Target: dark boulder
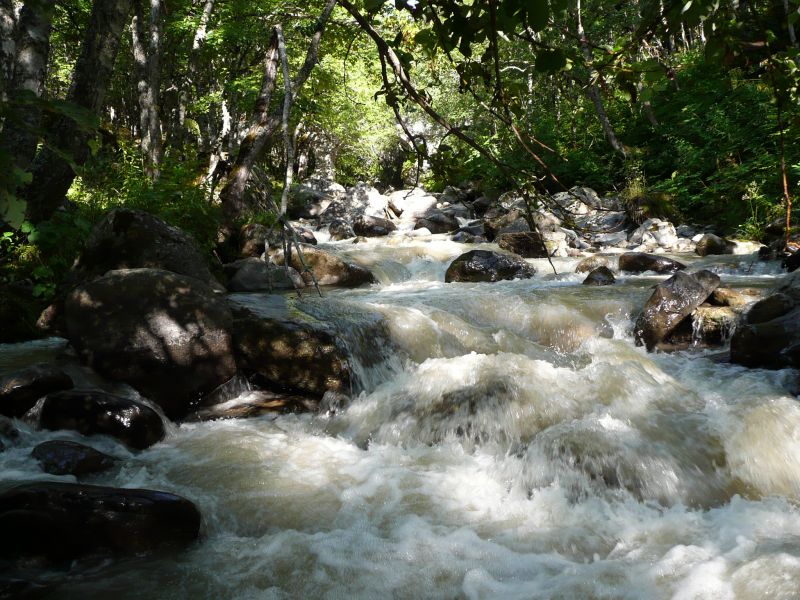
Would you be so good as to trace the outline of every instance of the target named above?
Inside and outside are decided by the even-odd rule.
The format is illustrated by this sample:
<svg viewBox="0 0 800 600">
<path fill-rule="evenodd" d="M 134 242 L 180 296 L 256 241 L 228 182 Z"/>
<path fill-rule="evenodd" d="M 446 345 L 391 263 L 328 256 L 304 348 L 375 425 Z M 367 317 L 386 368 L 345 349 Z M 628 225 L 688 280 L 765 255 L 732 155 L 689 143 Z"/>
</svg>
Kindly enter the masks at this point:
<svg viewBox="0 0 800 600">
<path fill-rule="evenodd" d="M 385 236 L 396 230 L 395 224 L 388 220 L 380 217 L 362 215 L 355 218 L 353 222 L 353 231 L 358 235 L 368 237 L 380 237 Z"/>
<path fill-rule="evenodd" d="M 99 373 L 113 380 L 128 383 L 149 399 L 159 404 L 171 419 L 185 415 L 195 401 L 232 377 L 236 370 L 230 332 L 232 317 L 226 299 L 198 280 L 157 269 L 132 269 L 111 272 L 72 291 L 65 300 L 66 335 L 84 361 Z"/>
<path fill-rule="evenodd" d="M 529 264 L 520 256 L 484 250 L 473 250 L 458 257 L 451 263 L 446 272 L 445 282 L 494 282 L 502 280 L 521 279 L 532 278 L 535 273 L 535 268 Z"/>
<path fill-rule="evenodd" d="M 686 268 L 686 265 L 663 256 L 654 255 L 636 252 L 623 253 L 619 258 L 619 267 L 620 271 L 639 273 L 647 271 L 653 271 L 661 274 L 668 273 L 672 273 Z"/>
<path fill-rule="evenodd" d="M 479 215 L 483 215 L 491 206 L 494 202 L 488 197 L 484 195 L 477 198 L 471 203 L 471 207 L 475 214 Z"/>
<path fill-rule="evenodd" d="M 93 555 L 137 556 L 158 550 L 184 548 L 199 537 L 201 516 L 195 505 L 184 498 L 167 492 L 138 489 L 123 489 L 58 482 L 38 482 L 18 486 L 0 494 L 0 530 L 3 534 L 0 544 L 0 557 L 10 561 L 23 561 L 29 564 L 32 559 L 45 564 L 68 563 L 76 559 Z"/>
<path fill-rule="evenodd" d="M 106 435 L 116 438 L 129 447 L 135 449 L 144 449 L 162 440 L 165 435 L 164 424 L 159 414 L 152 408 L 138 401 L 96 390 L 70 390 L 50 394 L 45 397 L 39 418 L 39 423 L 42 428 L 52 430 L 73 430 L 85 435 Z"/>
<path fill-rule="evenodd" d="M 64 371 L 57 367 L 46 363 L 41 363 L 25 369 L 8 374 L 0 379 L 0 414 L 11 417 L 20 417 L 33 407 L 38 399 L 50 392 L 69 389 L 73 387 L 72 379 Z"/>
<path fill-rule="evenodd" d="M 751 307 L 746 316 L 746 320 L 748 324 L 753 324 L 764 323 L 780 317 L 788 313 L 797 305 L 797 301 L 787 294 L 778 292 L 760 300 Z"/>
<path fill-rule="evenodd" d="M 524 258 L 547 258 L 549 254 L 548 250 L 542 238 L 537 232 L 525 231 L 511 232 L 501 233 L 495 237 L 495 241 L 501 249 L 518 255 Z"/>
<path fill-rule="evenodd" d="M 452 214 L 440 210 L 436 210 L 430 212 L 416 222 L 414 229 L 418 229 L 427 228 L 433 234 L 449 233 L 459 229 L 460 225 L 458 219 Z"/>
<path fill-rule="evenodd" d="M 603 286 L 614 284 L 616 280 L 612 271 L 607 266 L 600 266 L 590 272 L 583 282 L 583 285 Z"/>
<path fill-rule="evenodd" d="M 94 227 L 81 254 L 73 267 L 73 279 L 77 282 L 88 281 L 100 276 L 111 270 L 144 268 L 161 269 L 197 279 L 219 292 L 224 292 L 223 288 L 210 271 L 206 260 L 191 237 L 180 229 L 166 223 L 154 215 L 138 210 L 123 208 L 112 210 Z"/>
<path fill-rule="evenodd" d="M 800 268 L 800 249 L 786 258 L 783 262 L 783 266 L 791 273 Z"/>
<path fill-rule="evenodd" d="M 646 346 L 649 352 L 655 349 L 656 345 L 665 340 L 678 325 L 709 297 L 719 285 L 720 279 L 716 274 L 705 270 L 692 274 L 679 272 L 657 286 L 636 322 L 634 331 L 637 344 Z"/>
<path fill-rule="evenodd" d="M 334 219 L 329 226 L 329 231 L 331 240 L 338 241 L 355 237 L 356 235 L 351 224 L 342 219 Z"/>
<path fill-rule="evenodd" d="M 696 243 L 696 253 L 701 256 L 714 255 L 722 255 L 733 254 L 735 244 L 713 234 L 707 233 L 702 236 L 700 240 Z"/>
<path fill-rule="evenodd" d="M 229 275 L 228 290 L 232 292 L 251 292 L 293 289 L 305 287 L 305 283 L 299 273 L 291 267 L 279 266 L 270 264 L 259 258 L 251 257 L 225 265 L 225 270 Z"/>
<path fill-rule="evenodd" d="M 484 227 L 486 238 L 492 241 L 501 234 L 504 233 L 529 232 L 530 228 L 521 211 L 515 210 L 511 211 L 503 215 L 490 219 L 484 220 Z"/>
<path fill-rule="evenodd" d="M 88 446 L 67 440 L 53 440 L 36 445 L 31 454 L 39 463 L 45 472 L 56 475 L 73 475 L 78 477 L 108 470 L 114 466 L 117 459 Z"/>
<path fill-rule="evenodd" d="M 376 280 L 371 272 L 363 267 L 343 260 L 330 252 L 308 245 L 301 245 L 305 262 L 313 271 L 319 285 L 334 285 L 344 287 L 353 287 L 376 282 Z M 307 285 L 312 285 L 313 281 L 310 274 L 304 271 L 303 265 L 297 252 L 293 251 L 291 255 L 291 266 L 300 273 Z M 278 251 L 271 255 L 271 263 L 279 265 L 284 265 L 283 251 Z"/>
<path fill-rule="evenodd" d="M 451 239 L 453 242 L 469 244 L 476 243 L 476 236 L 466 231 L 458 231 L 453 235 Z"/>
<path fill-rule="evenodd" d="M 234 329 L 234 338 L 240 366 L 247 373 L 257 375 L 261 381 L 272 389 L 283 390 L 320 397 L 328 391 L 350 392 L 352 374 L 347 353 L 338 343 L 336 333 L 322 324 L 276 318 L 263 318 L 244 308 L 235 310 Z"/>
<path fill-rule="evenodd" d="M 731 340 L 731 362 L 750 367 L 758 367 L 776 369 L 791 367 L 796 368 L 800 367 L 800 308 L 794 308 L 790 312 L 768 321 L 743 325 L 736 330 Z"/>
</svg>

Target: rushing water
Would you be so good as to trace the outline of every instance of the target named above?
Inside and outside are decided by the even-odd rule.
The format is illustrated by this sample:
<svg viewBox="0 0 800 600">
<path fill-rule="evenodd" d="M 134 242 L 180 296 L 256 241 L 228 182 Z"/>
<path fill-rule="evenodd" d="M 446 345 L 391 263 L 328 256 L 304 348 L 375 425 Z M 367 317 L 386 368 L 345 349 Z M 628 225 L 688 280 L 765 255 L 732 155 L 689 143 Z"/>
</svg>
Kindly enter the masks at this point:
<svg viewBox="0 0 800 600">
<path fill-rule="evenodd" d="M 444 284 L 448 261 L 467 247 L 442 240 L 413 240 L 399 236 L 363 244 L 336 243 L 329 247 L 373 269 L 382 284 L 362 289 L 329 291 L 324 299 L 286 297 L 298 310 L 337 322 L 343 340 L 352 350 L 360 388 L 348 402 L 328 400 L 321 414 L 186 424 L 172 429 L 166 441 L 135 455 L 107 438 L 92 441 L 97 448 L 126 458 L 122 466 L 92 482 L 175 491 L 196 502 L 204 515 L 204 540 L 183 554 L 94 566 L 68 578 L 56 573 L 43 595 L 61 598 L 642 598 L 775 599 L 800 597 L 800 410 L 797 372 L 750 370 L 725 363 L 718 352 L 649 354 L 632 344 L 632 322 L 658 277 L 623 276 L 614 287 L 586 288 L 573 272 L 577 259 L 555 259 L 558 276 L 540 259 L 536 279 L 492 284 Z M 0 348 L 0 373 L 40 360 L 60 360 L 82 384 L 97 383 L 64 352 L 64 341 L 53 340 Z M 727 286 L 770 287 L 778 276 L 776 267 L 738 256 L 690 260 L 719 273 Z M 44 439 L 78 437 L 64 432 L 35 432 L 25 428 L 21 442 L 0 455 L 3 481 L 59 478 L 43 474 L 28 453 Z M 255 294 L 236 297 L 253 308 L 269 306 L 269 298 Z M 380 335 L 363 336 L 366 321 L 383 323 Z"/>
</svg>

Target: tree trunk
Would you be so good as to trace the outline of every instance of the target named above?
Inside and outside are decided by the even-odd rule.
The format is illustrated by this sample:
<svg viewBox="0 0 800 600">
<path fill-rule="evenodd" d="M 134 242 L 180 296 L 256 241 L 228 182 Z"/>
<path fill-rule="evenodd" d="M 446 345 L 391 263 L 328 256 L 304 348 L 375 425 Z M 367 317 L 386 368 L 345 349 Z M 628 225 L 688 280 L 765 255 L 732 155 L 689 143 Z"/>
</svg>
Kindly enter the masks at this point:
<svg viewBox="0 0 800 600">
<path fill-rule="evenodd" d="M 595 75 L 598 81 L 603 76 L 595 70 L 592 65 L 592 60 L 591 51 L 583 28 L 581 14 L 581 0 L 577 0 L 577 32 L 583 54 L 589 69 L 588 94 L 594 106 L 607 140 L 614 150 L 626 158 L 626 151 L 619 141 L 611 124 L 604 106 L 599 87 L 593 80 Z"/>
<path fill-rule="evenodd" d="M 17 16 L 13 0 L 0 0 L 0 101 L 5 101 L 7 89 L 10 89 L 14 68 L 14 58 L 16 54 L 16 36 L 15 36 Z"/>
<path fill-rule="evenodd" d="M 0 150 L 4 150 L 12 154 L 16 166 L 23 170 L 28 170 L 34 158 L 40 134 L 41 108 L 32 98 L 40 98 L 43 94 L 48 61 L 52 11 L 55 0 L 46 0 L 39 3 L 29 3 L 24 6 L 19 16 L 15 44 L 16 53 L 11 84 L 7 91 L 9 99 L 18 101 L 14 110 L 14 119 L 5 125 L 0 143 Z"/>
<path fill-rule="evenodd" d="M 87 29 L 84 35 L 80 54 L 75 67 L 67 100 L 97 115 L 101 112 L 117 53 L 122 32 L 131 8 L 131 0 L 95 0 Z M 63 200 L 75 177 L 74 166 L 81 166 L 88 158 L 87 132 L 74 120 L 66 116 L 58 116 L 49 128 L 48 144 L 58 150 L 46 148 L 37 155 L 34 165 L 33 178 L 25 193 L 27 203 L 27 218 L 34 223 L 49 219 Z M 65 157 L 71 157 L 72 165 Z"/>
<path fill-rule="evenodd" d="M 141 0 L 134 0 L 134 14 L 131 24 L 131 33 L 134 62 L 136 66 L 141 144 L 145 173 L 152 180 L 157 180 L 163 153 L 161 138 L 161 122 L 159 112 L 159 103 L 161 36 L 161 0 L 151 0 L 149 32 L 147 46 L 145 42 L 143 7 Z"/>
</svg>

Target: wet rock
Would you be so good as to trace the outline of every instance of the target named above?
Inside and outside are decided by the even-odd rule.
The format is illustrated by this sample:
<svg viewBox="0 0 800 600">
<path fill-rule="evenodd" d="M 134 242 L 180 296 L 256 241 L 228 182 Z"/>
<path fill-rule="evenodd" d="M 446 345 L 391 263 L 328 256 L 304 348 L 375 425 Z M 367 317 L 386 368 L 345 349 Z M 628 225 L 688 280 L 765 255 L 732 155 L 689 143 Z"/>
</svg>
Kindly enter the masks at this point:
<svg viewBox="0 0 800 600">
<path fill-rule="evenodd" d="M 73 387 L 72 379 L 61 369 L 53 365 L 42 363 L 8 374 L 0 379 L 0 415 L 12 417 L 21 417 L 33 407 L 38 399 L 50 392 L 69 389 Z"/>
<path fill-rule="evenodd" d="M 314 234 L 311 230 L 304 227 L 294 227 L 294 231 L 297 237 L 298 242 L 313 245 L 317 245 L 318 242 Z"/>
<path fill-rule="evenodd" d="M 718 255 L 726 255 L 734 253 L 735 244 L 711 233 L 705 233 L 696 243 L 695 251 L 699 256 Z"/>
<path fill-rule="evenodd" d="M 27 565 L 33 560 L 45 565 L 63 563 L 91 555 L 118 555 L 137 556 L 158 550 L 184 547 L 197 540 L 202 517 L 194 504 L 182 497 L 166 492 L 138 489 L 124 489 L 57 482 L 38 482 L 20 485 L 0 494 L 0 529 L 3 533 L 0 549 L 0 557 L 10 561 L 24 561 Z"/>
<path fill-rule="evenodd" d="M 714 292 L 708 300 L 710 304 L 717 306 L 739 308 L 743 307 L 751 303 L 754 298 L 752 294 L 754 290 L 749 290 L 748 294 L 733 289 L 720 287 Z"/>
<path fill-rule="evenodd" d="M 476 243 L 476 236 L 466 231 L 459 231 L 452 236 L 451 240 L 458 243 L 462 243 L 469 244 Z"/>
<path fill-rule="evenodd" d="M 84 435 L 106 435 L 116 438 L 129 447 L 135 449 L 144 449 L 160 441 L 165 435 L 164 423 L 158 413 L 150 407 L 137 401 L 97 390 L 70 390 L 48 394 L 44 399 L 39 418 L 39 423 L 42 428 L 52 430 L 68 429 L 76 431 Z"/>
<path fill-rule="evenodd" d="M 228 289 L 232 292 L 249 292 L 294 289 L 305 287 L 305 283 L 300 275 L 294 268 L 269 264 L 259 258 L 250 257 L 225 266 L 227 272 L 233 270 L 228 283 Z"/>
<path fill-rule="evenodd" d="M 448 233 L 459 229 L 460 225 L 458 219 L 453 215 L 440 210 L 431 211 L 416 222 L 414 229 L 427 228 L 431 233 L 435 234 Z"/>
<path fill-rule="evenodd" d="M 789 367 L 800 368 L 800 308 L 795 308 L 786 314 L 765 322 L 749 323 L 738 328 L 731 340 L 731 362 L 750 367 L 759 367 L 773 369 L 779 369 Z"/>
<path fill-rule="evenodd" d="M 492 200 L 484 195 L 477 198 L 471 203 L 471 207 L 473 211 L 476 215 L 482 215 L 490 208 L 492 204 Z"/>
<path fill-rule="evenodd" d="M 646 346 L 648 351 L 652 351 L 658 343 L 663 342 L 675 328 L 711 295 L 719 285 L 719 277 L 709 271 L 704 270 L 693 274 L 679 272 L 657 286 L 636 322 L 634 331 L 637 344 Z"/>
<path fill-rule="evenodd" d="M 337 334 L 320 323 L 290 321 L 285 319 L 261 317 L 246 309 L 236 308 L 234 323 L 234 338 L 240 366 L 246 372 L 256 375 L 271 388 L 322 397 L 326 391 L 350 392 L 352 374 L 347 353 L 337 342 Z"/>
<path fill-rule="evenodd" d="M 793 309 L 797 304 L 796 300 L 787 294 L 779 292 L 771 295 L 755 303 L 750 309 L 747 314 L 747 322 L 750 324 L 764 323 L 785 315 Z"/>
<path fill-rule="evenodd" d="M 542 237 L 538 233 L 529 231 L 525 232 L 505 233 L 499 234 L 495 239 L 501 249 L 526 258 L 547 258 L 549 254 Z"/>
<path fill-rule="evenodd" d="M 353 222 L 353 230 L 358 235 L 368 237 L 380 237 L 385 236 L 396 230 L 396 226 L 392 222 L 385 218 L 363 215 L 356 218 Z"/>
<path fill-rule="evenodd" d="M 630 252 L 622 254 L 619 258 L 619 267 L 620 271 L 639 273 L 649 271 L 653 271 L 657 273 L 672 273 L 687 267 L 683 264 L 663 256 L 659 256 L 638 252 Z"/>
<path fill-rule="evenodd" d="M 316 412 L 319 408 L 320 400 L 296 394 L 280 393 L 259 390 L 250 392 L 243 396 L 227 402 L 201 407 L 184 422 L 196 422 L 220 420 L 251 418 L 310 412 Z"/>
<path fill-rule="evenodd" d="M 576 267 L 575 272 L 578 273 L 587 273 L 592 271 L 599 267 L 608 267 L 609 265 L 608 259 L 604 256 L 594 255 L 595 256 L 590 256 L 580 261 Z"/>
<path fill-rule="evenodd" d="M 513 210 L 501 216 L 494 218 L 484 220 L 484 228 L 487 239 L 492 241 L 499 235 L 503 233 L 509 233 L 531 231 L 525 219 L 522 212 L 518 210 Z"/>
<path fill-rule="evenodd" d="M 72 276 L 78 282 L 87 281 L 103 275 L 110 270 L 148 268 L 169 271 L 199 280 L 216 291 L 224 292 L 224 288 L 210 272 L 206 260 L 191 237 L 181 230 L 144 211 L 123 208 L 112 210 L 94 227 L 81 254 L 74 265 Z"/>
<path fill-rule="evenodd" d="M 126 382 L 148 398 L 161 406 L 171 419 L 182 416 L 198 398 L 228 380 L 236 371 L 230 332 L 232 317 L 225 298 L 198 280 L 157 269 L 133 269 L 115 271 L 73 290 L 65 300 L 66 335 L 84 361 L 99 373 L 113 380 Z"/>
<path fill-rule="evenodd" d="M 344 220 L 340 219 L 334 219 L 329 226 L 330 240 L 337 241 L 355 237 L 355 233 L 351 224 Z"/>
<path fill-rule="evenodd" d="M 33 450 L 31 454 L 39 463 L 45 472 L 56 475 L 73 475 L 77 477 L 100 472 L 110 469 L 115 465 L 117 459 L 88 446 L 67 440 L 54 440 L 39 444 Z"/>
<path fill-rule="evenodd" d="M 672 223 L 656 218 L 646 219 L 646 221 L 630 235 L 629 240 L 632 244 L 658 245 L 664 247 L 672 247 L 678 240 L 677 233 Z"/>
<path fill-rule="evenodd" d="M 312 269 L 319 285 L 334 285 L 344 287 L 357 287 L 361 285 L 375 283 L 376 280 L 371 272 L 363 267 L 343 260 L 330 252 L 311 246 L 301 245 L 306 264 Z M 296 251 L 292 251 L 291 266 L 300 273 L 307 285 L 314 285 L 310 274 L 304 271 L 302 262 Z M 279 251 L 271 255 L 271 263 L 279 265 L 284 265 L 283 251 Z"/>
<path fill-rule="evenodd" d="M 494 282 L 502 280 L 521 279 L 531 278 L 535 273 L 535 269 L 519 256 L 484 250 L 473 250 L 458 257 L 451 263 L 446 272 L 445 282 Z"/>
<path fill-rule="evenodd" d="M 730 338 L 737 327 L 741 318 L 741 312 L 728 306 L 704 306 L 698 307 L 691 315 L 693 340 L 708 346 L 720 345 Z"/>
<path fill-rule="evenodd" d="M 16 440 L 19 436 L 19 432 L 11 419 L 4 416 L 0 416 L 0 437 L 10 441 Z"/>
<path fill-rule="evenodd" d="M 583 282 L 583 285 L 603 286 L 608 285 L 612 285 L 616 282 L 613 272 L 608 267 L 600 266 L 591 271 Z"/>
<path fill-rule="evenodd" d="M 783 261 L 783 266 L 791 273 L 800 268 L 800 249 L 792 254 Z"/>
</svg>

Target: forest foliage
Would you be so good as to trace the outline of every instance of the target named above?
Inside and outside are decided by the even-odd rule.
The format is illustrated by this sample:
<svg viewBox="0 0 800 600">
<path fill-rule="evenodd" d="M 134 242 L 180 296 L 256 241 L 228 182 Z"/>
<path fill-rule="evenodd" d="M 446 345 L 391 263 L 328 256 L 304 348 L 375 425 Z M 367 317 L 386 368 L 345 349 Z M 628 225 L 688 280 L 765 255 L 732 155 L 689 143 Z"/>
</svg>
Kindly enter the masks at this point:
<svg viewBox="0 0 800 600">
<path fill-rule="evenodd" d="M 787 200 L 797 194 L 800 177 L 800 68 L 797 34 L 800 0 L 710 1 L 491 0 L 484 2 L 445 0 L 341 0 L 326 17 L 327 2 L 274 0 L 0 0 L 0 25 L 3 37 L 0 80 L 0 276 L 5 281 L 29 281 L 38 296 L 49 297 L 94 223 L 108 209 L 121 205 L 146 209 L 191 232 L 210 253 L 225 222 L 258 219 L 289 181 L 331 176 L 347 186 L 363 180 L 382 187 L 420 183 L 434 191 L 467 183 L 493 196 L 522 186 L 539 197 L 580 184 L 636 202 L 645 214 L 664 215 L 676 221 L 714 223 L 736 234 L 759 239 L 766 225 L 785 214 Z M 244 177 L 241 199 L 228 201 L 236 177 Z M 287 99 L 284 67 L 295 85 Z"/>
</svg>

